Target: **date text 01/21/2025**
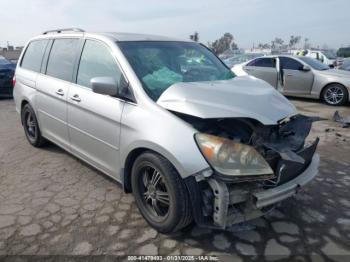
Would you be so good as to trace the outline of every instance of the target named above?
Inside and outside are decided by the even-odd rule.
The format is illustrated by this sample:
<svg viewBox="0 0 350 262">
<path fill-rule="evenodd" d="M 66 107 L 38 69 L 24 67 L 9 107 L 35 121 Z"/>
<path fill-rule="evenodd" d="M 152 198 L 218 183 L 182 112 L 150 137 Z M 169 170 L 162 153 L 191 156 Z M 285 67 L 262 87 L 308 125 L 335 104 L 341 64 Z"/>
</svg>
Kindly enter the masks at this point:
<svg viewBox="0 0 350 262">
<path fill-rule="evenodd" d="M 177 255 L 161 256 L 157 255 L 151 256 L 153 255 L 148 255 L 142 256 L 144 255 L 140 255 L 136 256 L 128 256 L 128 261 L 219 261 L 219 259 L 217 256 L 203 255 L 199 255 L 195 256 L 193 255 L 185 256 L 181 255 Z"/>
</svg>

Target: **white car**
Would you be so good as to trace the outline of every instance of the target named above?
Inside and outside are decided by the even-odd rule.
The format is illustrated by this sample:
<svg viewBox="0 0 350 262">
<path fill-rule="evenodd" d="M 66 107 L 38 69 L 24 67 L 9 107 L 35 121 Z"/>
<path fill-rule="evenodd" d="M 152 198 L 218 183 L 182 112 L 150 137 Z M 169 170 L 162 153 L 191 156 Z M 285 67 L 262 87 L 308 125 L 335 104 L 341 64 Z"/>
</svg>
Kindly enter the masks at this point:
<svg viewBox="0 0 350 262">
<path fill-rule="evenodd" d="M 332 67 L 335 65 L 336 59 L 336 54 L 330 50 L 308 50 L 306 56 L 316 59 L 325 64 Z"/>
</svg>

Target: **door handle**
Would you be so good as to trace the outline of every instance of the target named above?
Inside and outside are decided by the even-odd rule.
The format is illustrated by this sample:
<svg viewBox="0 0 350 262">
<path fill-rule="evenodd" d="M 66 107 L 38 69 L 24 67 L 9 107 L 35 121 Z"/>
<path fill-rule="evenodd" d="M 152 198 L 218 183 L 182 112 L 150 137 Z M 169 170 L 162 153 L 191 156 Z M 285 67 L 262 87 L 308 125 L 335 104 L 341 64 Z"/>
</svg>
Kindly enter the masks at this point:
<svg viewBox="0 0 350 262">
<path fill-rule="evenodd" d="M 292 74 L 286 74 L 286 76 L 295 76 Z"/>
<path fill-rule="evenodd" d="M 243 70 L 250 71 L 254 71 L 254 69 L 246 68 Z"/>
<path fill-rule="evenodd" d="M 73 95 L 70 99 L 77 102 L 80 102 L 81 100 L 78 94 L 74 94 L 76 95 Z"/>
<path fill-rule="evenodd" d="M 62 89 L 60 89 L 56 91 L 56 94 L 62 96 L 64 95 L 64 93 Z"/>
</svg>

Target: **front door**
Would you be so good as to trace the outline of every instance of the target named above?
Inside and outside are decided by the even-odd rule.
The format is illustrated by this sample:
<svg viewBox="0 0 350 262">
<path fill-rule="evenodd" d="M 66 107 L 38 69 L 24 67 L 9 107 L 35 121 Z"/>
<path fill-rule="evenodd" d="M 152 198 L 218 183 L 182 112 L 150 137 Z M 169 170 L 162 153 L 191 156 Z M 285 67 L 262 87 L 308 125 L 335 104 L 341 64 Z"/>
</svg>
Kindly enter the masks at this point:
<svg viewBox="0 0 350 262">
<path fill-rule="evenodd" d="M 93 40 L 86 40 L 83 49 L 76 78 L 76 84 L 72 84 L 69 90 L 68 99 L 68 125 L 71 149 L 76 154 L 99 169 L 117 178 L 118 173 L 120 166 L 119 152 L 120 124 L 124 103 L 123 101 L 117 98 L 106 95 L 97 94 L 92 91 L 90 80 L 95 77 L 112 77 L 119 83 L 122 74 L 115 59 L 112 55 L 108 47 L 104 43 Z"/>
<path fill-rule="evenodd" d="M 301 94 L 310 94 L 312 88 L 314 77 L 312 70 L 306 71 L 303 70 L 303 64 L 295 59 L 288 57 L 279 57 L 280 69 L 281 78 L 282 92 L 286 94 L 296 95 Z"/>
</svg>

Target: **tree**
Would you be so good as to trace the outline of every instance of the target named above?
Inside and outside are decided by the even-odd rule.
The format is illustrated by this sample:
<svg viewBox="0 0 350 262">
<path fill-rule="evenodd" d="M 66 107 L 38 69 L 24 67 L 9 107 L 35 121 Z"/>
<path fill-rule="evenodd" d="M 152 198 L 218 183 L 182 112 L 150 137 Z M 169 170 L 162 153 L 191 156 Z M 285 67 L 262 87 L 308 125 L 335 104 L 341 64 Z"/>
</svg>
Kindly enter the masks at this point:
<svg viewBox="0 0 350 262">
<path fill-rule="evenodd" d="M 274 40 L 272 40 L 271 43 L 271 49 L 275 49 L 276 45 Z"/>
<path fill-rule="evenodd" d="M 261 43 L 259 43 L 258 46 L 258 48 L 263 49 L 270 49 L 271 48 L 270 44 L 266 43 L 265 44 Z"/>
<path fill-rule="evenodd" d="M 283 39 L 276 37 L 274 41 L 275 44 L 279 45 L 283 45 L 284 41 Z"/>
<path fill-rule="evenodd" d="M 229 49 L 238 49 L 238 47 L 236 43 L 234 42 L 234 38 L 232 34 L 230 33 L 225 33 L 222 37 L 216 40 L 212 43 L 211 48 L 215 54 L 219 55 Z"/>
<path fill-rule="evenodd" d="M 292 35 L 290 38 L 289 43 L 290 44 L 288 44 L 290 48 L 294 48 L 293 47 L 300 42 L 301 38 L 301 36 L 296 36 Z"/>
<path fill-rule="evenodd" d="M 232 42 L 231 45 L 231 49 L 233 50 L 237 50 L 238 49 L 238 45 L 234 42 Z"/>
<path fill-rule="evenodd" d="M 271 41 L 271 43 L 270 48 L 273 49 L 281 49 L 282 44 L 283 46 L 284 41 L 283 39 L 276 37 L 275 38 L 275 39 Z"/>
<path fill-rule="evenodd" d="M 305 37 L 304 40 L 304 49 L 310 49 L 311 47 L 311 45 L 309 41 L 309 38 Z"/>
<path fill-rule="evenodd" d="M 194 34 L 192 35 L 190 35 L 190 39 L 193 41 L 198 42 L 199 40 L 199 36 L 198 32 L 194 32 Z"/>
</svg>

